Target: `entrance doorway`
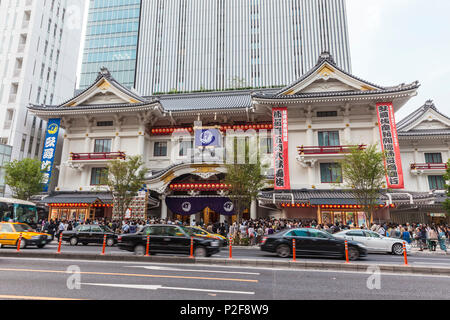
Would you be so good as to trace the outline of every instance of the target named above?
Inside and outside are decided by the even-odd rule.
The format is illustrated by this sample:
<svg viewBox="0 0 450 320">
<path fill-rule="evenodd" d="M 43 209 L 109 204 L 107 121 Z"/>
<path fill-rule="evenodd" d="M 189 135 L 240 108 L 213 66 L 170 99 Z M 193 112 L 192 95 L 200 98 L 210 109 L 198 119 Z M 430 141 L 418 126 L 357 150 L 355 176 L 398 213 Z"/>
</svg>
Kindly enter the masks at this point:
<svg viewBox="0 0 450 320">
<path fill-rule="evenodd" d="M 215 223 L 220 222 L 220 215 L 217 213 L 208 208 L 205 208 L 202 215 L 204 225 L 214 224 Z"/>
</svg>

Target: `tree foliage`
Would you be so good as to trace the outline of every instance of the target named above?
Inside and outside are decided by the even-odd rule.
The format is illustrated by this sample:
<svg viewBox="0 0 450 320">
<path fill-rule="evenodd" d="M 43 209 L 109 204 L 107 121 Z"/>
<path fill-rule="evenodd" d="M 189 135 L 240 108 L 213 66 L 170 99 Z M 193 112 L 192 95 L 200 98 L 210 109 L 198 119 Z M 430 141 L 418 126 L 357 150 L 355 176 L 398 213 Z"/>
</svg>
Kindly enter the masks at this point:
<svg viewBox="0 0 450 320">
<path fill-rule="evenodd" d="M 372 220 L 373 214 L 379 203 L 380 193 L 385 184 L 385 177 L 386 171 L 384 165 L 384 154 L 378 150 L 377 145 L 370 145 L 364 151 L 357 147 L 353 148 L 349 154 L 340 162 L 342 169 L 342 173 L 346 186 L 351 190 L 359 205 L 363 207 L 364 212 L 366 213 L 367 223 L 368 225 Z"/>
<path fill-rule="evenodd" d="M 21 161 L 17 160 L 10 162 L 5 165 L 5 184 L 11 188 L 14 198 L 25 200 L 29 200 L 34 195 L 41 193 L 43 190 L 44 182 L 43 184 L 44 177 L 44 173 L 41 169 L 41 163 L 39 160 L 26 158 Z"/>
<path fill-rule="evenodd" d="M 105 180 L 102 184 L 107 185 L 114 198 L 115 208 L 115 212 L 122 218 L 123 218 L 133 199 L 137 194 L 137 193 L 143 186 L 145 182 L 145 177 L 148 172 L 148 169 L 143 167 L 144 164 L 142 160 L 141 156 L 132 156 L 127 161 L 113 160 L 108 163 L 108 171 Z"/>
<path fill-rule="evenodd" d="M 245 210 L 250 208 L 252 200 L 256 199 L 258 194 L 265 184 L 265 177 L 262 175 L 267 166 L 262 164 L 260 157 L 258 155 L 254 157 L 255 161 L 248 161 L 253 158 L 249 154 L 249 148 L 248 143 L 245 146 L 245 163 L 238 163 L 236 153 L 234 163 L 230 164 L 226 164 L 227 173 L 224 181 L 232 187 L 229 190 L 230 199 L 232 200 L 239 220 Z M 235 150 L 237 151 L 236 142 L 235 144 Z"/>
</svg>

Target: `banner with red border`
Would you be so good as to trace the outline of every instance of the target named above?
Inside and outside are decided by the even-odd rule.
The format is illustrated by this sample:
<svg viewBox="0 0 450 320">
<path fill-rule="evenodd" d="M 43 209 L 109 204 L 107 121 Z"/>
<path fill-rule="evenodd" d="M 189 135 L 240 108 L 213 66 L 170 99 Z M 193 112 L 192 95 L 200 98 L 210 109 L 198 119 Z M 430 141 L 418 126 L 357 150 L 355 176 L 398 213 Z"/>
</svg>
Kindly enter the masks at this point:
<svg viewBox="0 0 450 320">
<path fill-rule="evenodd" d="M 289 164 L 288 153 L 288 112 L 286 107 L 282 108 L 272 108 L 273 122 L 273 138 L 274 174 L 275 178 L 274 185 L 274 190 L 290 190 Z"/>
<path fill-rule="evenodd" d="M 399 142 L 395 119 L 394 107 L 391 101 L 387 103 L 377 103 L 377 110 L 378 120 L 382 150 L 385 152 L 385 163 L 386 173 L 387 187 L 391 189 L 404 189 L 404 179 L 401 159 Z"/>
</svg>

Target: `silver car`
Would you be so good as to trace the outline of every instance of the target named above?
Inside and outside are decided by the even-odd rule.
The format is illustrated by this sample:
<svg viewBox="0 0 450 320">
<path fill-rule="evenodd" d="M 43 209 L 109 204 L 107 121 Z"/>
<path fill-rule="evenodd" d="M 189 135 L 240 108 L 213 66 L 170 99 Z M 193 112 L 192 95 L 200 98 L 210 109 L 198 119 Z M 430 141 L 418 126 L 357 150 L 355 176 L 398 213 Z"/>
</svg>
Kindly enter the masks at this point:
<svg viewBox="0 0 450 320">
<path fill-rule="evenodd" d="M 396 238 L 385 237 L 375 232 L 367 230 L 344 230 L 333 235 L 342 239 L 356 241 L 363 244 L 367 247 L 368 251 L 374 253 L 391 253 L 397 255 L 403 255 L 403 240 Z M 406 242 L 406 249 L 407 253 L 411 253 L 411 246 Z"/>
</svg>

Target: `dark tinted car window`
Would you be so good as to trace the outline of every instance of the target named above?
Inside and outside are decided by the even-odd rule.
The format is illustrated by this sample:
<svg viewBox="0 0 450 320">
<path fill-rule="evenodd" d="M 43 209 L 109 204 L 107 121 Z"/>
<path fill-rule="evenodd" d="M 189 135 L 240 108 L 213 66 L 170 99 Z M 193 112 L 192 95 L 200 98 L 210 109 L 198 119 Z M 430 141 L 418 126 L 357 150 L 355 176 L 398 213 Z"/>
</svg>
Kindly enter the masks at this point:
<svg viewBox="0 0 450 320">
<path fill-rule="evenodd" d="M 364 231 L 351 231 L 349 232 L 345 235 L 350 236 L 365 237 L 364 233 L 362 232 Z"/>
<path fill-rule="evenodd" d="M 176 227 L 171 227 L 171 226 L 169 227 L 164 227 L 164 235 L 166 236 L 170 236 L 174 237 L 177 236 L 181 236 L 178 234 L 182 233 L 182 231 Z M 184 237 L 184 234 L 183 235 Z"/>
<path fill-rule="evenodd" d="M 318 230 L 311 229 L 310 231 L 309 229 L 310 236 L 316 238 L 321 238 L 326 239 L 330 238 L 327 234 Z"/>
<path fill-rule="evenodd" d="M 149 227 L 146 227 L 143 232 L 144 232 L 145 235 L 154 235 L 152 236 L 158 235 L 162 235 L 163 228 L 162 227 L 158 227 L 153 226 Z"/>
<path fill-rule="evenodd" d="M 79 232 L 90 232 L 90 226 L 82 225 L 76 228 L 78 229 L 75 229 Z"/>
<path fill-rule="evenodd" d="M 308 237 L 309 236 L 307 231 L 305 230 L 294 230 L 286 234 L 288 236 L 305 237 Z"/>
<path fill-rule="evenodd" d="M 91 232 L 97 232 L 101 233 L 103 232 L 102 228 L 101 228 L 98 226 L 92 226 L 91 228 Z"/>
</svg>

